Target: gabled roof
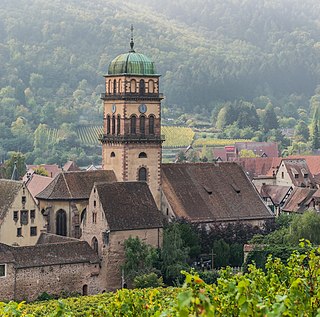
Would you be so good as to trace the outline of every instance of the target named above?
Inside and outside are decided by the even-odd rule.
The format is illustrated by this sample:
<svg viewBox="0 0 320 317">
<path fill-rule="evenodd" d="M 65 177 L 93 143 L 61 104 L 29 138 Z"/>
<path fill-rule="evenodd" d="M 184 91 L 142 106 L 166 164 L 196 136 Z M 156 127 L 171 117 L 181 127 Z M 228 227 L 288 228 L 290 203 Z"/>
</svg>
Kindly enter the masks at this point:
<svg viewBox="0 0 320 317">
<path fill-rule="evenodd" d="M 45 189 L 36 196 L 37 199 L 50 200 L 72 200 L 79 199 L 77 200 L 89 199 L 90 193 L 95 182 L 112 182 L 116 181 L 116 177 L 113 171 L 109 170 L 98 170 L 96 171 L 86 171 L 64 172 L 60 173 Z"/>
<path fill-rule="evenodd" d="M 274 204 L 274 205 L 279 206 L 283 201 L 286 197 L 289 192 L 292 188 L 291 186 L 287 186 L 269 185 L 262 185 L 261 190 L 260 188 L 260 193 L 263 198 L 270 198 Z"/>
<path fill-rule="evenodd" d="M 274 217 L 263 202 L 258 193 L 241 168 L 238 164 L 231 162 L 226 162 L 222 163 L 196 163 L 162 164 L 162 189 L 175 215 L 180 218 L 185 218 L 193 222 L 206 222 L 268 219 Z"/>
<path fill-rule="evenodd" d="M 80 169 L 76 164 L 74 161 L 68 161 L 64 164 L 63 169 L 63 171 L 80 171 Z"/>
<path fill-rule="evenodd" d="M 53 178 L 45 176 L 40 175 L 33 173 L 28 179 L 26 183 L 26 185 L 30 192 L 33 198 L 35 199 L 36 203 L 38 203 L 37 199 L 35 198 L 37 194 L 38 194 L 46 188 L 53 180 Z"/>
<path fill-rule="evenodd" d="M 237 163 L 241 165 L 247 174 L 251 179 L 255 177 L 264 176 L 271 176 L 275 175 L 276 172 L 280 165 L 282 158 L 274 157 L 260 157 L 258 158 L 241 158 L 237 159 Z"/>
<path fill-rule="evenodd" d="M 17 181 L 4 179 L 0 179 L 0 225 L 4 218 L 8 209 L 10 208 L 13 203 L 15 198 L 17 195 L 19 191 L 23 186 L 23 182 L 21 181 Z"/>
<path fill-rule="evenodd" d="M 237 153 L 240 153 L 240 151 L 245 149 L 247 150 L 251 150 L 259 157 L 263 156 L 263 155 L 267 157 L 277 157 L 279 156 L 278 145 L 276 142 L 237 142 L 236 141 L 235 146 L 237 150 Z"/>
<path fill-rule="evenodd" d="M 48 176 L 53 178 L 59 174 L 62 171 L 60 167 L 56 164 L 42 164 L 38 165 L 27 165 L 27 170 L 31 169 L 34 170 L 40 167 L 44 168 L 48 173 Z"/>
<path fill-rule="evenodd" d="M 38 244 L 33 246 L 15 247 L 8 246 L 0 243 L 0 258 L 8 258 L 7 263 L 14 263 L 16 268 L 24 268 L 41 266 L 66 264 L 85 263 L 99 263 L 99 259 L 98 255 L 89 245 L 86 241 L 81 241 L 74 241 L 58 243 L 44 244 Z"/>
<path fill-rule="evenodd" d="M 300 156 L 296 155 L 297 156 L 290 156 L 287 158 L 294 159 L 303 159 L 305 160 L 312 175 L 320 174 L 320 156 L 318 155 L 304 155 Z"/>
<path fill-rule="evenodd" d="M 282 162 L 284 164 L 287 171 L 294 186 L 303 187 L 311 187 L 311 188 L 315 187 L 315 183 L 305 160 L 303 159 L 283 159 Z"/>
<path fill-rule="evenodd" d="M 313 197 L 317 190 L 315 189 L 296 187 L 291 194 L 282 209 L 282 211 L 289 212 L 296 212 L 300 213 L 306 211 L 309 207 L 310 202 L 312 201 Z"/>
<path fill-rule="evenodd" d="M 96 189 L 110 230 L 115 231 L 141 229 L 161 228 L 163 226 L 162 221 L 162 214 L 158 209 L 148 186 L 147 183 L 141 182 L 116 182 L 114 183 L 98 183 L 94 185 Z"/>
</svg>

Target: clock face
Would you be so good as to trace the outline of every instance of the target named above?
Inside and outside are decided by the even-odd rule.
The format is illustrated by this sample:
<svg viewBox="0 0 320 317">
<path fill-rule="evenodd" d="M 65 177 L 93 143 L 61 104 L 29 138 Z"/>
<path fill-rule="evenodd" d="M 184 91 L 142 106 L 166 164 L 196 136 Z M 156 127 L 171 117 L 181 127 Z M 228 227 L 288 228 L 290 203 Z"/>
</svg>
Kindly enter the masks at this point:
<svg viewBox="0 0 320 317">
<path fill-rule="evenodd" d="M 115 113 L 116 111 L 116 104 L 113 104 L 112 107 L 112 113 Z"/>
<path fill-rule="evenodd" d="M 141 113 L 145 113 L 147 110 L 147 106 L 145 104 L 141 104 L 139 107 L 139 112 Z"/>
</svg>

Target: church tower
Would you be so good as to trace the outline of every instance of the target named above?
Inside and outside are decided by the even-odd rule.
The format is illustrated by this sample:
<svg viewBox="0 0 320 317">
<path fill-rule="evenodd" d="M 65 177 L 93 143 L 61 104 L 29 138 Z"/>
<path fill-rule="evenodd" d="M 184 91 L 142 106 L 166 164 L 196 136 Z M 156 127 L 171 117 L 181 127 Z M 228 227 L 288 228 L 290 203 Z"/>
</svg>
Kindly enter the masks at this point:
<svg viewBox="0 0 320 317">
<path fill-rule="evenodd" d="M 102 145 L 102 168 L 106 170 L 114 170 L 118 181 L 142 181 L 147 182 L 159 209 L 160 205 L 160 187 L 161 177 L 160 173 L 162 154 L 162 143 L 164 139 L 161 135 L 161 101 L 163 97 L 159 90 L 159 79 L 160 75 L 156 73 L 154 62 L 144 55 L 134 51 L 133 30 L 131 26 L 131 39 L 129 52 L 118 56 L 111 62 L 108 68 L 108 73 L 105 77 L 106 91 L 101 97 L 104 103 L 104 133 L 100 138 Z"/>
</svg>

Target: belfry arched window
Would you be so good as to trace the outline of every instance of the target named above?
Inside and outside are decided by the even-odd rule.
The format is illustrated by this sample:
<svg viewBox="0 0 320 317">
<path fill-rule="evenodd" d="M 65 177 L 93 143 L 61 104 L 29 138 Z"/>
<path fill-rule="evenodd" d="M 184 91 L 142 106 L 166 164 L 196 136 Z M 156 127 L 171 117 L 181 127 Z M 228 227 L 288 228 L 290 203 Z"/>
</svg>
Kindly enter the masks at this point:
<svg viewBox="0 0 320 317">
<path fill-rule="evenodd" d="M 138 156 L 138 158 L 147 158 L 147 154 L 144 152 L 140 152 Z"/>
<path fill-rule="evenodd" d="M 144 136 L 145 132 L 145 117 L 146 116 L 142 115 L 140 117 L 140 134 L 143 134 Z"/>
<path fill-rule="evenodd" d="M 114 114 L 112 117 L 112 134 L 115 134 L 116 126 L 115 128 L 116 123 L 115 116 Z"/>
<path fill-rule="evenodd" d="M 136 116 L 134 115 L 132 115 L 130 119 L 130 133 L 132 134 L 136 134 Z"/>
<path fill-rule="evenodd" d="M 130 84 L 130 92 L 132 93 L 136 93 L 136 80 L 135 79 L 131 79 Z"/>
<path fill-rule="evenodd" d="M 149 134 L 154 134 L 154 127 L 155 117 L 152 115 L 150 115 L 149 118 Z"/>
<path fill-rule="evenodd" d="M 110 115 L 107 115 L 107 134 L 110 134 Z"/>
<path fill-rule="evenodd" d="M 143 181 L 146 182 L 147 180 L 147 169 L 145 167 L 141 167 L 139 170 L 138 175 L 138 179 L 139 181 Z"/>
<path fill-rule="evenodd" d="M 120 95 L 121 91 L 121 85 L 122 83 L 120 78 L 118 81 L 118 92 Z"/>
<path fill-rule="evenodd" d="M 140 95 L 144 95 L 145 93 L 145 82 L 142 78 L 139 83 L 139 93 Z"/>
<path fill-rule="evenodd" d="M 116 79 L 114 79 L 113 84 L 113 93 L 116 94 L 117 84 Z"/>
<path fill-rule="evenodd" d="M 67 219 L 66 212 L 63 210 L 61 209 L 57 212 L 56 217 L 56 233 L 57 235 L 66 236 L 67 234 Z"/>
<path fill-rule="evenodd" d="M 154 93 L 154 81 L 153 80 L 149 80 L 148 85 L 148 92 L 150 93 Z"/>
<path fill-rule="evenodd" d="M 120 133 L 120 129 L 121 125 L 120 127 L 121 123 L 121 118 L 119 114 L 117 117 L 117 132 L 118 136 Z"/>
</svg>

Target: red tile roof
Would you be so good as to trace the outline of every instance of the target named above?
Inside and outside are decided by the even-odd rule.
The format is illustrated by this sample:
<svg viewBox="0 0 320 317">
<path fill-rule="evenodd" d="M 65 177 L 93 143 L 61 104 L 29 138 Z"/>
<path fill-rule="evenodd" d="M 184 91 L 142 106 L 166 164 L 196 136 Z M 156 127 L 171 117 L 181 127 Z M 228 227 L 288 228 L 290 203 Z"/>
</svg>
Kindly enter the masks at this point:
<svg viewBox="0 0 320 317">
<path fill-rule="evenodd" d="M 274 204 L 274 205 L 279 206 L 283 201 L 288 193 L 292 188 L 293 187 L 288 186 L 268 185 L 262 185 L 260 191 L 261 196 L 264 198 L 270 198 Z"/>
<path fill-rule="evenodd" d="M 186 218 L 193 222 L 220 222 L 242 220 L 260 220 L 274 217 L 263 202 L 258 193 L 239 165 L 231 162 L 217 163 L 194 163 L 162 164 L 162 189 L 175 215 L 179 218 Z"/>
<path fill-rule="evenodd" d="M 48 186 L 53 180 L 53 178 L 40 175 L 38 175 L 34 173 L 35 174 L 32 174 L 26 183 L 26 185 L 30 192 L 33 198 L 35 199 L 36 203 L 38 203 L 37 199 L 35 198 L 37 194 L 38 194 Z"/>
<path fill-rule="evenodd" d="M 259 157 L 261 157 L 264 153 L 268 157 L 277 157 L 279 156 L 278 145 L 276 142 L 236 142 L 235 145 L 238 154 L 239 154 L 241 150 L 245 149 L 247 150 L 251 150 Z"/>
<path fill-rule="evenodd" d="M 320 174 L 320 156 L 318 155 L 310 156 L 312 155 L 306 156 L 308 155 L 298 156 L 300 155 L 296 155 L 294 156 L 290 156 L 287 158 L 298 159 L 304 159 L 306 162 L 312 175 Z"/>
<path fill-rule="evenodd" d="M 31 169 L 34 170 L 40 167 L 42 167 L 48 172 L 48 176 L 53 178 L 61 172 L 63 170 L 56 164 L 42 164 L 40 165 L 27 165 L 27 170 Z"/>
<path fill-rule="evenodd" d="M 315 189 L 296 187 L 291 194 L 282 209 L 282 211 L 289 212 L 296 212 L 300 213 L 305 211 L 308 209 L 313 197 L 317 190 Z"/>
</svg>

